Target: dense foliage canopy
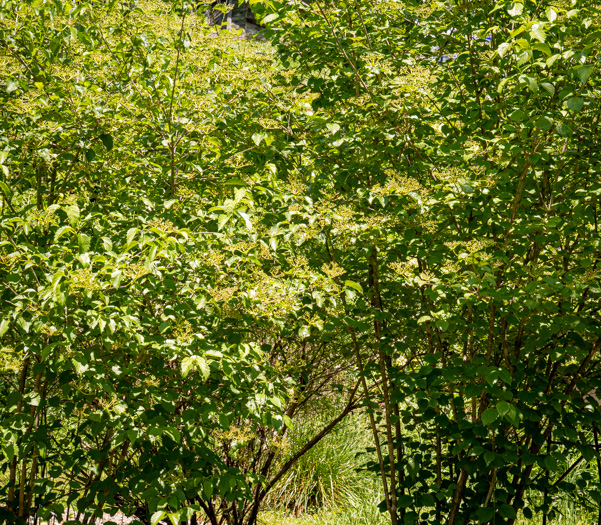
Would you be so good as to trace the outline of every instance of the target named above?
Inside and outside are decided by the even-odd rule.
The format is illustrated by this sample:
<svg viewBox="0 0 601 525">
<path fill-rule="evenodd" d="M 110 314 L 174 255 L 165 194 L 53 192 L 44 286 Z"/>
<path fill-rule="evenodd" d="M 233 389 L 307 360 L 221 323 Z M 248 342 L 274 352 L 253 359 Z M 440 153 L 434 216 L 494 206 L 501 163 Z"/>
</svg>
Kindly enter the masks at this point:
<svg viewBox="0 0 601 525">
<path fill-rule="evenodd" d="M 180 2 L 0 1 L 0 201 L 1 356 L 0 381 L 0 517 L 12 523 L 70 513 L 79 524 L 119 510 L 153 524 L 163 520 L 255 525 L 262 502 L 293 465 L 353 410 L 365 411 L 374 443 L 367 468 L 377 472 L 385 494 L 381 507 L 393 524 L 512 523 L 540 512 L 552 520 L 557 494 L 569 494 L 588 507 L 601 505 L 599 429 L 601 373 L 599 197 L 601 193 L 599 125 L 599 9 L 588 1 L 374 1 L 254 2 L 252 7 L 267 26 L 267 43 L 239 41 L 206 26 L 201 7 Z M 286 441 L 296 419 L 308 417 L 326 402 L 336 411 L 307 442 L 290 451 Z M 566 479 L 577 464 L 585 465 L 576 481 Z"/>
</svg>

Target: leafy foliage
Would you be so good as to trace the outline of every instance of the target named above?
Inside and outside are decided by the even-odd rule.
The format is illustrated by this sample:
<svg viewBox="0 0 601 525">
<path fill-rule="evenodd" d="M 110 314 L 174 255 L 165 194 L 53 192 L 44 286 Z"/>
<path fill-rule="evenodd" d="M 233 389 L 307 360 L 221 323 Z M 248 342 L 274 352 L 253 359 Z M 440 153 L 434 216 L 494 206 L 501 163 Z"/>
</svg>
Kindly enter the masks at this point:
<svg viewBox="0 0 601 525">
<path fill-rule="evenodd" d="M 3 284 L 0 329 L 5 360 L 0 388 L 6 401 L 0 412 L 3 519 L 17 521 L 75 510 L 78 522 L 119 508 L 149 522 L 194 520 L 197 513 L 216 523 L 253 525 L 268 492 L 294 474 L 293 466 L 363 402 L 374 439 L 372 469 L 379 474 L 385 499 L 380 506 L 394 523 L 512 523 L 539 511 L 552 518 L 561 494 L 572 494 L 591 507 L 600 501 L 599 465 L 599 246 L 598 7 L 557 2 L 255 2 L 277 51 L 277 69 L 270 47 L 210 34 L 201 13 L 185 3 L 17 2 L 0 2 L 2 62 L 0 269 Z M 284 454 L 292 421 L 321 396 L 345 400 L 314 436 Z M 574 463 L 585 465 L 579 478 L 570 478 Z"/>
<path fill-rule="evenodd" d="M 367 395 L 370 379 L 381 383 L 383 388 L 371 396 L 376 444 L 374 469 L 380 471 L 386 494 L 385 505 L 394 523 L 458 523 L 477 522 L 514 523 L 518 512 L 533 513 L 525 497 L 527 490 L 545 495 L 534 509 L 552 515 L 553 493 L 577 489 L 562 478 L 569 453 L 576 448 L 587 462 L 599 456 L 595 446 L 600 335 L 597 309 L 599 244 L 597 217 L 599 181 L 595 160 L 599 154 L 596 138 L 598 80 L 595 74 L 598 12 L 596 6 L 567 7 L 549 3 L 379 3 L 319 2 L 290 6 L 271 2 L 280 54 L 295 69 L 292 84 L 315 95 L 307 124 L 321 140 L 299 152 L 299 170 L 310 182 L 310 196 L 331 209 L 332 218 L 312 240 L 312 245 L 366 292 L 347 300 L 337 322 L 347 328 Z M 587 476 L 581 482 L 597 500 L 599 481 Z"/>
</svg>

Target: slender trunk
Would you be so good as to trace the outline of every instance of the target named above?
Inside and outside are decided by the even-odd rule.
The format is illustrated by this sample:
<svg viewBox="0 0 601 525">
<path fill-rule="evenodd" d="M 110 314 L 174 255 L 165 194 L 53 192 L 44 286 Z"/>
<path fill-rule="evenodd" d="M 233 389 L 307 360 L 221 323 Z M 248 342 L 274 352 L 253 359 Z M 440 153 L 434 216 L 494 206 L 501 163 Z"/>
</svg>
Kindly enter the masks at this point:
<svg viewBox="0 0 601 525">
<path fill-rule="evenodd" d="M 440 490 L 442 486 L 442 447 L 440 431 L 440 427 L 437 423 L 436 428 L 436 482 L 438 486 L 438 490 Z M 440 505 L 436 505 L 436 518 L 439 522 L 441 517 Z M 436 412 L 437 416 L 440 415 L 440 407 L 436 406 Z"/>
<path fill-rule="evenodd" d="M 497 468 L 494 468 L 492 474 L 491 479 L 488 490 L 484 505 L 482 506 L 486 507 L 488 506 L 492 498 L 493 493 L 496 485 L 497 472 Z"/>
<path fill-rule="evenodd" d="M 15 512 L 14 504 L 15 494 L 16 475 L 18 467 L 18 458 L 16 453 L 11 463 L 9 474 L 9 485 L 7 506 L 9 511 Z M 27 374 L 29 369 L 30 359 L 29 357 L 24 361 L 19 382 L 19 392 L 23 398 L 25 390 Z M 23 402 L 21 398 L 17 405 L 17 415 L 21 412 Z"/>
<path fill-rule="evenodd" d="M 394 404 L 394 414 L 396 421 L 395 426 L 397 445 L 397 462 L 399 466 L 398 469 L 398 479 L 399 491 L 401 495 L 405 495 L 404 480 L 404 466 L 403 468 L 404 450 L 402 440 L 402 430 L 401 426 L 399 406 L 398 404 Z M 401 508 L 399 511 L 399 516 L 403 521 L 405 513 L 405 509 Z"/>
<path fill-rule="evenodd" d="M 389 471 L 390 479 L 391 514 L 397 515 L 397 509 L 396 490 L 397 486 L 396 477 L 394 442 L 392 431 L 393 427 L 391 420 L 392 410 L 391 412 L 390 393 L 389 389 L 390 383 L 388 373 L 387 360 L 381 346 L 382 330 L 380 321 L 376 318 L 374 323 L 380 370 L 384 403 L 387 442 L 390 467 Z M 379 288 L 378 269 L 377 250 L 374 245 L 370 258 L 374 297 L 374 305 L 378 311 L 382 311 L 382 306 Z"/>
<path fill-rule="evenodd" d="M 601 448 L 599 443 L 598 432 L 597 428 L 595 427 L 593 428 L 594 434 L 594 438 L 595 446 L 597 453 L 597 467 L 598 473 L 599 483 L 601 483 Z M 601 502 L 599 502 L 598 517 L 598 525 L 601 525 Z"/>
<path fill-rule="evenodd" d="M 374 403 L 371 398 L 370 391 L 364 373 L 363 359 L 361 353 L 356 332 L 354 328 L 350 327 L 350 332 L 353 345 L 353 350 L 355 357 L 362 387 L 364 391 L 369 409 L 368 415 L 377 455 L 386 506 L 391 518 L 392 525 L 398 525 L 398 519 L 396 509 L 396 505 L 392 507 L 391 495 L 388 486 L 381 445 L 379 439 L 377 425 L 373 413 Z M 337 263 L 335 254 L 328 231 L 326 229 L 326 249 L 331 261 Z M 345 310 L 348 310 L 345 296 L 342 292 L 341 300 Z M 337 284 L 340 284 L 338 278 L 336 278 Z"/>
<path fill-rule="evenodd" d="M 42 175 L 39 166 L 36 170 L 36 206 L 38 210 L 43 210 L 43 203 L 42 180 Z"/>
<path fill-rule="evenodd" d="M 18 517 L 22 520 L 25 516 L 25 489 L 27 469 L 27 454 L 21 461 L 20 485 L 19 488 L 19 506 Z"/>
<path fill-rule="evenodd" d="M 447 525 L 454 525 L 455 520 L 458 514 L 460 506 L 463 496 L 463 491 L 466 485 L 467 481 L 467 471 L 463 467 L 459 474 L 457 481 L 457 487 L 454 493 L 451 504 L 451 508 L 448 519 Z"/>
<path fill-rule="evenodd" d="M 175 197 L 176 183 L 176 163 L 175 165 L 176 146 L 173 142 L 170 147 L 170 191 L 171 197 Z"/>
<path fill-rule="evenodd" d="M 174 100 L 181 54 L 181 50 L 183 43 L 183 38 L 186 13 L 183 0 L 182 1 L 182 17 L 179 35 L 179 40 L 177 48 L 177 53 L 174 70 L 173 80 L 173 84 L 170 97 L 168 119 L 170 138 L 169 142 L 170 164 L 170 189 L 171 197 L 175 197 L 176 179 L 176 171 L 175 158 L 178 140 L 173 130 L 174 122 Z"/>
<path fill-rule="evenodd" d="M 548 497 L 549 474 L 548 470 L 547 469 L 546 476 L 547 480 L 546 485 L 546 487 L 543 494 L 543 505 L 545 505 Z M 550 454 L 551 450 L 551 442 L 550 437 L 547 443 L 547 454 Z M 545 512 L 543 516 L 542 525 L 547 525 L 547 513 Z"/>
</svg>

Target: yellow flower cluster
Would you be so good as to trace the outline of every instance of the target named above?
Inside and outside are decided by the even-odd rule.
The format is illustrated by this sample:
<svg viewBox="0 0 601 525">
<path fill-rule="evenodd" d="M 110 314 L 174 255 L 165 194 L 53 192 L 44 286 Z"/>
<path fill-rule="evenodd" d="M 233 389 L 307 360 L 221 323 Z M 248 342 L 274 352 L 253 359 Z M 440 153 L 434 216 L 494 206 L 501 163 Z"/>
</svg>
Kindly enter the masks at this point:
<svg viewBox="0 0 601 525">
<path fill-rule="evenodd" d="M 336 263 L 332 262 L 333 263 L 322 265 L 322 270 L 330 279 L 334 279 L 344 274 L 345 270 Z"/>
<path fill-rule="evenodd" d="M 264 317 L 287 316 L 296 310 L 298 306 L 298 290 L 294 289 L 293 285 L 270 278 L 267 275 L 265 279 L 258 280 L 247 293 L 252 302 L 249 311 L 250 314 L 258 317 Z"/>
<path fill-rule="evenodd" d="M 424 189 L 416 179 L 395 174 L 393 174 L 388 180 L 384 186 L 377 184 L 372 189 L 372 193 L 377 196 L 401 196 L 413 193 L 424 194 Z"/>
<path fill-rule="evenodd" d="M 243 253 L 248 254 L 256 245 L 256 243 L 249 242 L 245 241 L 242 241 L 225 247 L 224 249 L 231 252 L 239 251 Z"/>
<path fill-rule="evenodd" d="M 21 354 L 11 347 L 4 347 L 0 349 L 0 373 L 16 373 L 21 369 L 22 359 Z"/>
<path fill-rule="evenodd" d="M 32 226 L 39 226 L 43 228 L 46 228 L 56 223 L 57 221 L 56 217 L 53 210 L 42 210 L 32 209 L 28 215 L 28 219 Z"/>
<path fill-rule="evenodd" d="M 405 278 L 411 278 L 417 274 L 418 263 L 416 259 L 411 259 L 404 262 L 395 262 L 390 264 L 391 269 L 396 273 L 401 276 Z"/>
<path fill-rule="evenodd" d="M 186 200 L 191 198 L 197 194 L 197 192 L 190 188 L 188 188 L 180 184 L 177 189 L 177 195 L 181 198 Z M 192 181 L 196 175 L 193 172 L 188 174 L 182 174 L 182 177 Z"/>
<path fill-rule="evenodd" d="M 298 179 L 290 177 L 285 186 L 286 192 L 296 196 L 303 195 L 306 191 L 306 185 L 300 178 Z M 292 207 L 297 207 L 298 209 L 302 209 L 302 206 L 296 205 L 292 205 Z"/>
<path fill-rule="evenodd" d="M 180 342 L 184 343 L 190 341 L 193 337 L 193 330 L 191 324 L 186 320 L 182 320 L 173 330 L 174 337 Z"/>
<path fill-rule="evenodd" d="M 95 280 L 94 275 L 88 267 L 84 269 L 80 269 L 74 270 L 71 274 L 70 292 L 75 294 L 77 290 L 95 291 L 101 288 L 100 284 Z"/>
<path fill-rule="evenodd" d="M 155 387 L 160 385 L 160 382 L 157 377 L 151 374 L 150 374 L 143 378 L 142 382 L 144 386 L 149 387 Z"/>
<path fill-rule="evenodd" d="M 220 441 L 225 442 L 227 441 L 232 442 L 236 442 L 239 446 L 249 441 L 255 437 L 255 434 L 250 427 L 245 425 L 246 426 L 233 426 L 228 429 L 224 431 L 216 430 L 213 432 L 213 436 Z"/>
<path fill-rule="evenodd" d="M 133 280 L 135 280 L 151 272 L 144 264 L 138 263 L 134 263 L 129 265 L 125 269 L 125 275 Z"/>
<path fill-rule="evenodd" d="M 78 204 L 78 196 L 74 194 L 70 193 L 66 194 L 61 194 L 61 195 L 58 201 L 58 204 L 66 206 L 77 206 Z"/>
<path fill-rule="evenodd" d="M 147 228 L 155 228 L 163 232 L 171 232 L 176 229 L 174 225 L 171 221 L 158 218 L 147 223 Z"/>
<path fill-rule="evenodd" d="M 354 213 L 353 209 L 348 206 L 343 205 L 337 207 L 335 214 L 333 216 L 333 221 L 335 225 L 338 229 L 345 230 L 350 230 L 355 228 L 356 224 L 354 221 Z"/>
<path fill-rule="evenodd" d="M 238 286 L 231 286 L 229 287 L 219 288 L 215 288 L 210 291 L 210 295 L 214 298 L 216 302 L 227 302 L 235 295 L 238 290 Z"/>
<path fill-rule="evenodd" d="M 493 246 L 495 242 L 491 239 L 476 239 L 467 242 L 466 247 L 469 253 L 474 253 L 482 251 Z"/>
<path fill-rule="evenodd" d="M 63 328 L 58 328 L 58 329 L 54 326 L 50 326 L 46 324 L 45 324 L 41 326 L 40 332 L 43 334 L 49 337 L 50 337 L 62 334 Z"/>
<path fill-rule="evenodd" d="M 20 254 L 12 252 L 7 253 L 4 249 L 0 251 L 0 264 L 7 266 L 11 266 L 17 262 L 25 254 Z"/>
<path fill-rule="evenodd" d="M 215 250 L 210 251 L 208 250 L 199 254 L 199 262 L 204 265 L 215 269 L 219 269 L 223 267 L 224 260 L 226 259 L 227 254 L 221 251 Z"/>
</svg>

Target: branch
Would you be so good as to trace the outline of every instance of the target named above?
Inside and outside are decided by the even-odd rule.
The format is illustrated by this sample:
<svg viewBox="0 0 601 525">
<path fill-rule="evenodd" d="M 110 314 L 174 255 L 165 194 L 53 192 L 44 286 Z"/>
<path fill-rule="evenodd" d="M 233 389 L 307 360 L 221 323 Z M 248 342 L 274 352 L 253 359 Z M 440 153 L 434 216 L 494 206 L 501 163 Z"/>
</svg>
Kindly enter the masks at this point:
<svg viewBox="0 0 601 525">
<path fill-rule="evenodd" d="M 322 440 L 326 436 L 351 412 L 358 406 L 355 396 L 360 383 L 359 380 L 350 394 L 348 403 L 340 414 L 308 442 L 295 454 L 288 460 L 262 491 L 263 498 L 273 487 L 304 454 L 310 450 Z"/>
</svg>

